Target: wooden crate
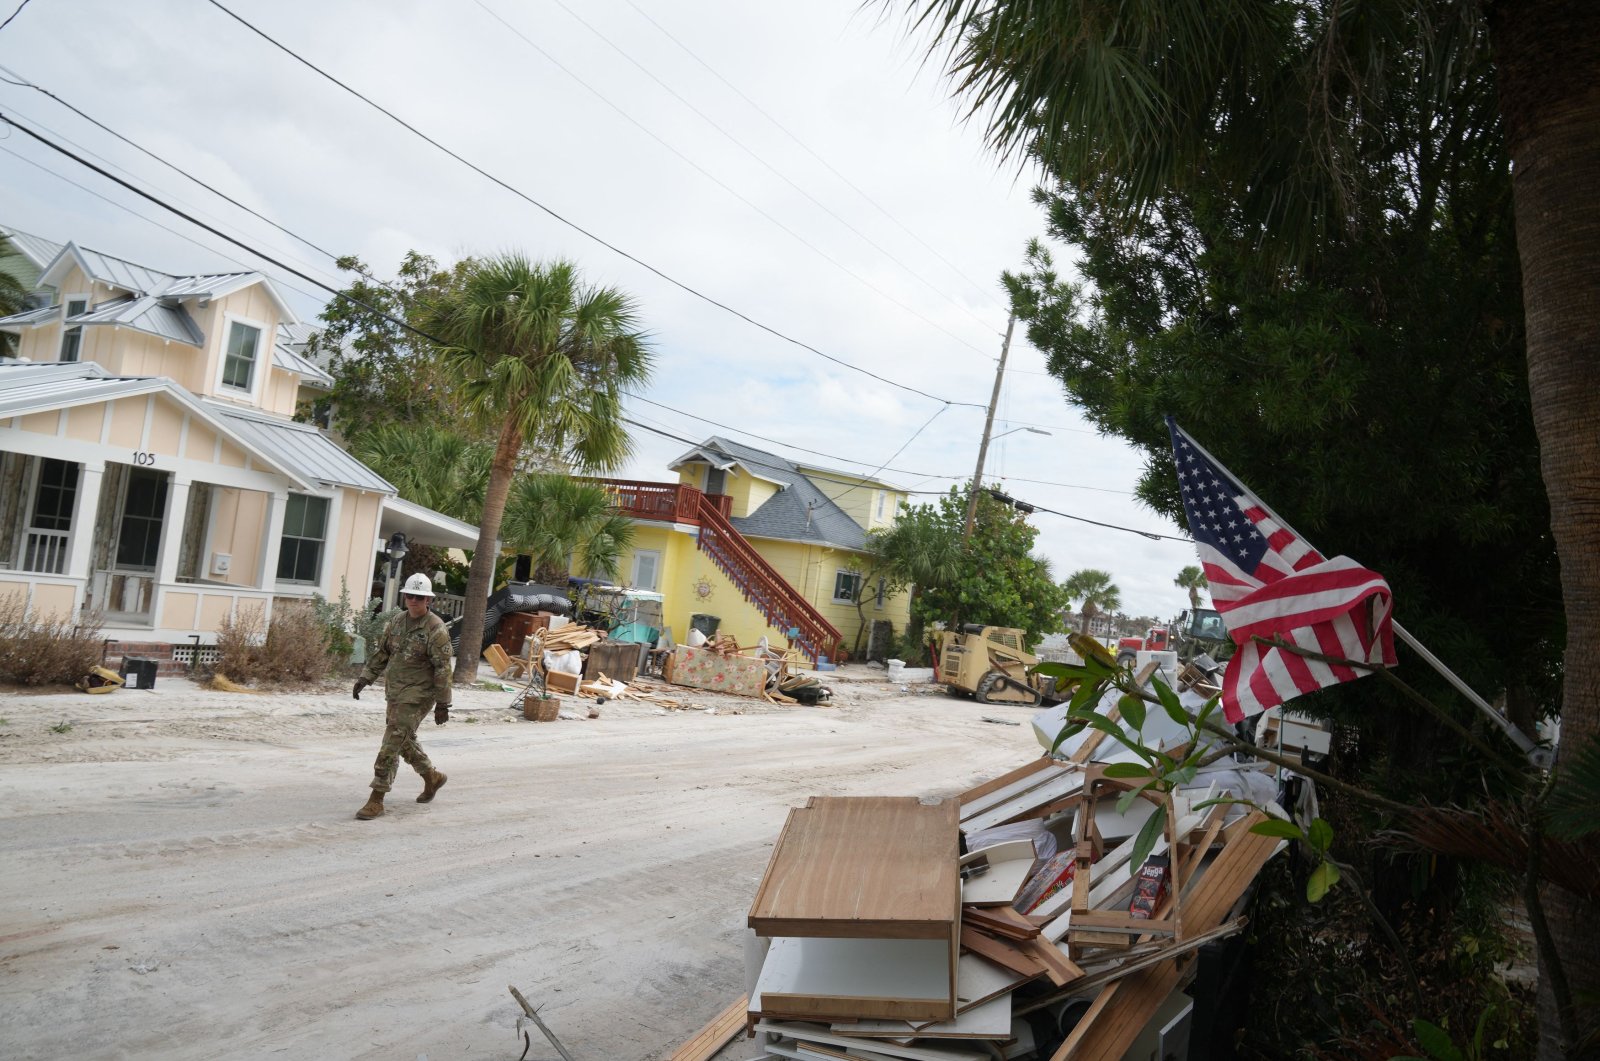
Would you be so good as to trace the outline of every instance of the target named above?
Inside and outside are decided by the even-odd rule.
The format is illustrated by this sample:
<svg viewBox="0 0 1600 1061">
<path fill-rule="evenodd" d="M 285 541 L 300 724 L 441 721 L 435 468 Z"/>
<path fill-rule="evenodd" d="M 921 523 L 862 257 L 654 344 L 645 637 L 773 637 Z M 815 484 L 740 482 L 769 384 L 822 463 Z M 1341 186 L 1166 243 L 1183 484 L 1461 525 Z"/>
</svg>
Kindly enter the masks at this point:
<svg viewBox="0 0 1600 1061">
<path fill-rule="evenodd" d="M 558 692 L 576 695 L 581 676 L 550 670 L 545 673 L 545 684 L 553 692 Z"/>
<path fill-rule="evenodd" d="M 582 676 L 587 681 L 597 680 L 601 673 L 614 680 L 629 682 L 638 674 L 642 646 L 637 643 L 604 641 L 589 647 Z"/>
</svg>

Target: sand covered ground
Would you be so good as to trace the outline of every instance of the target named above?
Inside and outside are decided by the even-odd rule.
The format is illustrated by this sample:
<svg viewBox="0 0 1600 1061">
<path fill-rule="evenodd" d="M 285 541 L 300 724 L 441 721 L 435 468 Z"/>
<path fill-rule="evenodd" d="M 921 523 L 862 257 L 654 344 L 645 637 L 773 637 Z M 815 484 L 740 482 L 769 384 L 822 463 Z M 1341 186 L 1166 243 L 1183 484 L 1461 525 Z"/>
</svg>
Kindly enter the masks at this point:
<svg viewBox="0 0 1600 1061">
<path fill-rule="evenodd" d="M 743 917 L 787 810 L 814 795 L 950 795 L 1039 754 L 1025 709 L 981 707 L 929 685 L 890 685 L 881 671 L 852 667 L 828 676 L 833 706 L 810 708 L 674 689 L 672 695 L 701 709 L 665 711 L 651 702 L 609 701 L 596 719 L 525 722 L 504 690 L 459 690 L 449 725 L 423 724 L 422 745 L 451 779 L 432 805 L 413 802 L 420 783 L 405 765 L 382 819 L 356 822 L 383 724 L 381 688 L 352 701 L 347 686 L 260 695 L 216 691 L 179 678 L 106 695 L 0 690 L 0 1053 L 9 1059 L 109 1058 L 516 1059 L 523 1051 L 510 984 L 524 992 L 577 1061 L 646 1061 L 663 1058 L 743 990 Z M 721 1057 L 756 1057 L 754 1045 L 738 1039 Z M 535 1031 L 529 1059 L 557 1056 Z M 585 714 L 591 702 L 565 698 L 569 713 Z M 984 715 L 1023 722 L 1019 727 L 982 722 Z"/>
</svg>

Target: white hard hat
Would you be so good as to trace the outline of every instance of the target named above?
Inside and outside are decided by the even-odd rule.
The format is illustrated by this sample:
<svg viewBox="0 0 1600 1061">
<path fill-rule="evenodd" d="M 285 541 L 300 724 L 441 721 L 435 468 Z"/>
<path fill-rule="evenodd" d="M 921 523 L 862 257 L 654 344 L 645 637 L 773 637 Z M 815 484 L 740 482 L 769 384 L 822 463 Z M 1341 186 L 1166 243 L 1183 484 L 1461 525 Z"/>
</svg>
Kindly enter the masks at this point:
<svg viewBox="0 0 1600 1061">
<path fill-rule="evenodd" d="M 419 572 L 409 577 L 403 586 L 402 593 L 412 595 L 431 597 L 435 596 L 431 581 L 426 574 Z"/>
</svg>

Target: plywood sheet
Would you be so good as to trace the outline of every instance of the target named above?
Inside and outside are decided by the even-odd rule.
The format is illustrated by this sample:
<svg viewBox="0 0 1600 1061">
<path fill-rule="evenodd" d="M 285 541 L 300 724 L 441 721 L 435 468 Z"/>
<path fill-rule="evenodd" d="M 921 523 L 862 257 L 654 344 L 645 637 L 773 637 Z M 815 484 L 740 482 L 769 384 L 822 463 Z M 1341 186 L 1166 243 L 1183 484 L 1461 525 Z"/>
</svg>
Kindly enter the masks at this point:
<svg viewBox="0 0 1600 1061">
<path fill-rule="evenodd" d="M 928 805 L 913 797 L 813 797 L 807 807 L 792 810 L 773 852 L 747 918 L 749 926 L 764 936 L 841 936 L 952 940 L 959 915 L 958 806 L 954 799 Z M 949 960 L 940 967 L 949 974 Z"/>
</svg>

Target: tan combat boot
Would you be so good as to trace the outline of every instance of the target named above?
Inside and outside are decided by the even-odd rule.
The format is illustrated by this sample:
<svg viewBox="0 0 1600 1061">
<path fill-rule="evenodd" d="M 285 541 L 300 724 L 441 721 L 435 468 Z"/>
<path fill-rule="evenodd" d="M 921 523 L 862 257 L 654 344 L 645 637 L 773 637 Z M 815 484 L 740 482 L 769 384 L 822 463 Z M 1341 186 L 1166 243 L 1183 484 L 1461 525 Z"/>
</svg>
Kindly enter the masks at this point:
<svg viewBox="0 0 1600 1061">
<path fill-rule="evenodd" d="M 421 794 L 417 797 L 416 802 L 421 803 L 431 802 L 439 789 L 443 787 L 447 780 L 447 775 L 441 771 L 435 770 L 423 776 L 424 788 Z"/>
<path fill-rule="evenodd" d="M 355 819 L 360 820 L 369 820 L 374 819 L 382 815 L 384 811 L 383 800 L 383 794 L 373 790 L 368 801 L 356 812 Z"/>
</svg>

